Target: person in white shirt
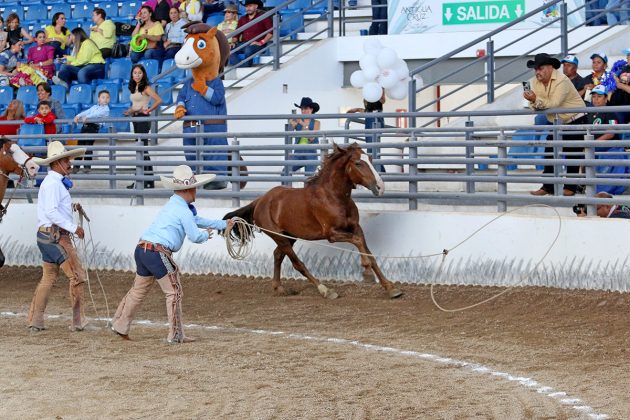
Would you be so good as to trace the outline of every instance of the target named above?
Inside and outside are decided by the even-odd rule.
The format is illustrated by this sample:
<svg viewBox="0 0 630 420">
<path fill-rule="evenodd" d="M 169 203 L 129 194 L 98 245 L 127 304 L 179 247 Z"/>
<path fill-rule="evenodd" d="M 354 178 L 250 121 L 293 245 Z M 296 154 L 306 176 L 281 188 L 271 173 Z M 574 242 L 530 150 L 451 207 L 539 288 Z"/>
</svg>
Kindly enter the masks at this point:
<svg viewBox="0 0 630 420">
<path fill-rule="evenodd" d="M 42 256 L 43 264 L 43 272 L 42 277 L 35 291 L 28 315 L 28 327 L 33 332 L 44 330 L 44 313 L 51 290 L 58 277 L 60 267 L 69 280 L 69 287 L 72 309 L 72 318 L 71 331 L 82 331 L 86 325 L 82 312 L 82 299 L 85 280 L 85 273 L 71 239 L 71 235 L 75 235 L 82 240 L 84 236 L 84 229 L 73 222 L 72 211 L 82 211 L 81 205 L 77 203 L 73 204 L 69 193 L 72 183 L 68 177 L 72 167 L 70 160 L 85 153 L 86 148 L 74 149 L 69 151 L 58 141 L 53 141 L 48 145 L 47 158 L 33 158 L 38 165 L 50 165 L 50 170 L 39 188 L 37 208 L 38 223 L 37 244 Z"/>
</svg>

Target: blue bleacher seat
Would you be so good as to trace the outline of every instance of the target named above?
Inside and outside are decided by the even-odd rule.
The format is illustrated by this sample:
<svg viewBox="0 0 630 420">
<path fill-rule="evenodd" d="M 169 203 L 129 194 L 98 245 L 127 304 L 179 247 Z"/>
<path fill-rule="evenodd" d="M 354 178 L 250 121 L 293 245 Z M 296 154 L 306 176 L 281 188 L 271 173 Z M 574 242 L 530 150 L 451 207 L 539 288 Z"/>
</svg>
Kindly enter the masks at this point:
<svg viewBox="0 0 630 420">
<path fill-rule="evenodd" d="M 48 15 L 48 19 L 51 20 L 55 13 L 63 13 L 66 18 L 67 19 L 71 19 L 72 11 L 72 5 L 68 3 L 59 3 L 52 7 Z M 47 23 L 49 24 L 53 21 L 51 21 Z"/>
<path fill-rule="evenodd" d="M 83 108 L 87 108 L 93 105 L 92 98 L 93 94 L 93 90 L 91 85 L 85 84 L 78 84 L 70 86 L 67 98 L 67 104 L 80 104 Z"/>
<path fill-rule="evenodd" d="M 99 7 L 105 10 L 108 19 L 109 18 L 117 17 L 119 16 L 118 9 L 118 2 L 114 1 L 108 1 L 104 2 L 99 2 Z"/>
<path fill-rule="evenodd" d="M 27 6 L 28 8 L 24 14 L 24 20 L 29 21 L 43 20 L 47 19 L 48 13 L 48 6 L 42 3 L 37 4 L 32 4 Z"/>
<path fill-rule="evenodd" d="M 35 86 L 21 86 L 18 90 L 17 94 L 16 99 L 22 101 L 25 106 L 32 105 L 37 105 L 38 99 Z"/>
<path fill-rule="evenodd" d="M 288 5 L 288 9 L 299 10 L 297 9 L 302 10 L 306 9 L 311 5 L 311 1 L 309 0 L 297 0 L 292 3 Z"/>
<path fill-rule="evenodd" d="M 4 106 L 6 108 L 13 99 L 13 88 L 10 86 L 1 86 L 0 89 L 0 106 Z"/>
<path fill-rule="evenodd" d="M 97 85 L 94 91 L 94 96 L 93 103 L 97 103 L 98 99 L 98 95 L 100 91 L 105 90 L 109 91 L 111 100 L 110 103 L 115 104 L 119 102 L 119 93 L 120 89 L 119 84 L 112 82 L 105 82 Z"/>
<path fill-rule="evenodd" d="M 304 15 L 296 10 L 287 10 L 285 11 L 281 11 L 280 13 L 282 20 L 280 27 L 280 36 L 283 37 L 288 35 L 299 28 L 303 27 L 304 23 Z M 292 40 L 296 38 L 296 32 L 291 36 Z"/>
<path fill-rule="evenodd" d="M 52 98 L 58 100 L 62 105 L 65 104 L 66 100 L 66 95 L 67 91 L 65 87 L 63 86 L 57 85 L 53 85 L 51 86 L 52 94 Z"/>
<path fill-rule="evenodd" d="M 205 23 L 213 27 L 216 26 L 223 21 L 224 17 L 224 14 L 220 12 L 216 13 L 213 13 L 208 16 Z"/>
<path fill-rule="evenodd" d="M 124 85 L 130 78 L 132 65 L 130 60 L 126 58 L 116 59 L 112 61 L 109 67 L 109 80 L 119 83 L 124 81 Z"/>
<path fill-rule="evenodd" d="M 162 105 L 170 105 L 174 103 L 173 96 L 173 90 L 169 90 L 168 92 L 164 92 L 172 86 L 172 83 L 169 81 L 161 81 L 155 84 L 156 92 L 162 99 Z"/>
<path fill-rule="evenodd" d="M 162 72 L 163 72 L 173 67 L 177 68 L 173 72 L 168 75 L 163 79 L 159 80 L 169 80 L 173 83 L 181 83 L 186 77 L 185 70 L 176 67 L 174 59 L 167 59 L 163 61 L 162 68 Z"/>
<path fill-rule="evenodd" d="M 265 8 L 273 8 L 285 2 L 287 0 L 267 0 L 264 2 Z M 286 7 L 285 8 L 286 10 Z"/>
<path fill-rule="evenodd" d="M 159 61 L 155 59 L 142 59 L 137 63 L 143 65 L 147 74 L 147 77 L 150 82 L 159 72 Z"/>
<path fill-rule="evenodd" d="M 123 117 L 123 113 L 128 109 L 128 106 L 124 104 L 115 104 L 110 106 L 110 117 Z M 112 124 L 114 132 L 129 132 L 131 131 L 129 122 L 114 122 Z"/>
<path fill-rule="evenodd" d="M 511 146 L 508 150 L 508 157 L 519 159 L 544 159 L 544 146 Z M 547 135 L 539 135 L 535 134 L 530 130 L 516 130 L 512 136 L 512 140 L 517 141 L 517 140 L 524 141 L 532 141 L 545 140 Z M 514 164 L 508 165 L 508 169 L 512 170 L 517 169 L 517 165 Z M 543 169 L 544 165 L 536 165 L 536 169 Z M 513 155 L 518 154 L 520 155 Z"/>
<path fill-rule="evenodd" d="M 76 28 L 82 27 L 83 23 L 83 20 L 81 19 L 70 19 L 67 17 L 66 24 L 66 26 L 70 31 Z"/>
<path fill-rule="evenodd" d="M 20 21 L 24 20 L 24 8 L 17 2 L 12 2 L 8 3 L 0 4 L 0 9 L 2 10 L 2 14 L 6 25 L 6 21 L 10 13 L 16 13 L 20 20 Z"/>
<path fill-rule="evenodd" d="M 131 102 L 130 97 L 130 91 L 126 83 L 125 85 L 121 87 L 120 93 L 121 93 L 119 102 L 122 104 L 126 104 Z"/>
<path fill-rule="evenodd" d="M 128 20 L 132 20 L 136 16 L 138 11 L 142 4 L 142 1 L 133 1 L 129 2 L 123 2 L 119 11 L 119 17 L 123 18 L 127 18 Z"/>
<path fill-rule="evenodd" d="M 79 104 L 64 104 L 63 107 L 66 119 L 73 119 L 79 112 Z M 61 131 L 67 134 L 73 132 L 73 125 L 69 123 L 61 125 Z"/>
<path fill-rule="evenodd" d="M 79 3 L 83 3 L 86 1 L 84 0 L 66 0 L 67 3 L 77 4 Z"/>
<path fill-rule="evenodd" d="M 72 12 L 72 19 L 77 19 L 84 20 L 87 18 L 91 18 L 92 14 L 93 8 L 91 5 L 86 2 L 86 3 L 79 4 L 75 4 L 74 8 Z"/>
<path fill-rule="evenodd" d="M 22 135 L 31 135 L 40 134 L 43 136 L 40 138 L 31 138 L 27 139 L 18 137 L 18 145 L 23 147 L 36 146 L 46 146 L 46 141 L 43 135 L 44 133 L 44 126 L 41 124 L 21 124 L 19 134 Z"/>
</svg>

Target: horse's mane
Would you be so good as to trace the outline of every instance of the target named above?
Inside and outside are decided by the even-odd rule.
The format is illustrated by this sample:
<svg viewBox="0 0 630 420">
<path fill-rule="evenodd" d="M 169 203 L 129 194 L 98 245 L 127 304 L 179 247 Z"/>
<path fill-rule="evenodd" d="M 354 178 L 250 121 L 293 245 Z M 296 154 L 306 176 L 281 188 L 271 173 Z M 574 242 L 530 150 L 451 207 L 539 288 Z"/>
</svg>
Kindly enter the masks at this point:
<svg viewBox="0 0 630 420">
<path fill-rule="evenodd" d="M 332 164 L 342 157 L 347 155 L 353 151 L 357 149 L 361 149 L 357 143 L 351 143 L 348 147 L 344 148 L 339 147 L 335 148 L 333 152 L 326 155 L 323 160 L 320 167 L 319 171 L 309 178 L 307 180 L 304 184 L 308 186 L 317 184 L 319 182 L 321 174 L 329 171 Z"/>
</svg>

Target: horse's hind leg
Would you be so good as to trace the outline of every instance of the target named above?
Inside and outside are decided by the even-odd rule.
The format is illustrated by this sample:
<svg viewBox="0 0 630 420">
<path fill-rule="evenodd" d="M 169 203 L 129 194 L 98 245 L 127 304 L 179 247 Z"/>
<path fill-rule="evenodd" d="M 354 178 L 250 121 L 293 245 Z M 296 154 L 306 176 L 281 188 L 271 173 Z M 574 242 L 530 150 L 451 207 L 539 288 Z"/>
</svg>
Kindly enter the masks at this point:
<svg viewBox="0 0 630 420">
<path fill-rule="evenodd" d="M 285 254 L 281 249 L 279 244 L 274 251 L 273 255 L 274 257 L 274 272 L 272 282 L 272 286 L 274 290 L 279 294 L 283 295 L 287 294 L 284 288 L 281 284 L 281 269 L 282 261 L 284 260 Z"/>
<path fill-rule="evenodd" d="M 361 260 L 361 265 L 363 268 L 363 281 L 367 283 L 372 284 L 375 282 L 375 277 L 374 272 L 372 269 L 372 264 L 368 256 L 363 254 L 360 256 Z"/>
<path fill-rule="evenodd" d="M 303 263 L 298 257 L 295 253 L 292 247 L 293 244 L 288 242 L 278 247 L 282 249 L 282 252 L 288 256 L 292 263 L 294 268 L 307 278 L 312 284 L 316 286 L 321 295 L 329 299 L 334 299 L 338 297 L 338 294 L 333 290 L 328 288 L 324 285 L 319 282 L 308 270 Z"/>
</svg>

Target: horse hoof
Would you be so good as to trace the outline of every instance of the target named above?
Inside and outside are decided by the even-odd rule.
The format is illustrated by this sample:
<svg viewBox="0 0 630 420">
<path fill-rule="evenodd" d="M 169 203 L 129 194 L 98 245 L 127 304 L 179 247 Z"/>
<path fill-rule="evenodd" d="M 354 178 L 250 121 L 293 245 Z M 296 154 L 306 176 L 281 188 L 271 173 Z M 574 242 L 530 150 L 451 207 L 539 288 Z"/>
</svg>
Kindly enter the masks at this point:
<svg viewBox="0 0 630 420">
<path fill-rule="evenodd" d="M 401 290 L 394 288 L 389 290 L 389 297 L 392 299 L 398 298 L 402 296 L 404 294 Z"/>
<path fill-rule="evenodd" d="M 288 294 L 284 287 L 282 286 L 280 286 L 276 288 L 275 287 L 274 292 L 279 296 L 287 296 Z"/>
<path fill-rule="evenodd" d="M 337 293 L 334 290 L 330 289 L 329 288 L 327 295 L 326 293 L 325 298 L 330 299 L 336 299 L 339 297 Z"/>
<path fill-rule="evenodd" d="M 375 283 L 375 277 L 374 273 L 370 270 L 371 271 L 364 272 L 363 275 L 363 282 L 366 283 L 371 284 Z"/>
</svg>

